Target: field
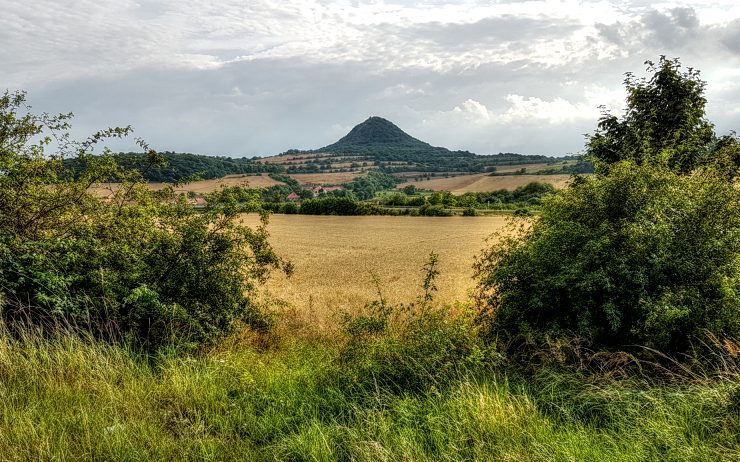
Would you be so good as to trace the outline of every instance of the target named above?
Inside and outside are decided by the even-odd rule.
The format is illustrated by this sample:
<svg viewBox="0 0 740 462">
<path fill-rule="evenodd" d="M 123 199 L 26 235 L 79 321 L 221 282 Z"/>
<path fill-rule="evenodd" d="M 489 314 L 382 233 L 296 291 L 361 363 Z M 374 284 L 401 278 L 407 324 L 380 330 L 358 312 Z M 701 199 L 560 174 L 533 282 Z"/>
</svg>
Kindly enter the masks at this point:
<svg viewBox="0 0 740 462">
<path fill-rule="evenodd" d="M 450 191 L 454 194 L 462 194 L 468 192 L 485 192 L 503 189 L 513 190 L 518 187 L 523 186 L 532 182 L 541 182 L 553 184 L 557 188 L 562 188 L 566 186 L 571 177 L 570 175 L 521 175 L 491 176 L 488 174 L 474 174 L 472 175 L 463 175 L 447 178 L 435 178 L 428 181 L 411 181 L 397 186 L 401 188 L 408 185 L 413 185 L 419 188 L 441 191 L 442 190 Z"/>
<path fill-rule="evenodd" d="M 269 227 L 272 243 L 279 254 L 291 260 L 295 265 L 295 274 L 289 279 L 277 274 L 267 285 L 270 294 L 286 301 L 309 322 L 324 330 L 336 325 L 336 316 L 344 311 L 356 311 L 378 297 L 372 274 L 377 275 L 383 287 L 383 296 L 392 302 L 410 302 L 418 296 L 423 266 L 432 250 L 439 254 L 438 300 L 447 303 L 465 299 L 467 292 L 474 284 L 472 278 L 472 265 L 474 258 L 484 247 L 486 237 L 505 226 L 507 219 L 503 217 L 397 217 L 375 216 L 348 217 L 326 216 L 272 215 Z M 257 224 L 257 216 L 246 216 L 245 223 Z"/>
<path fill-rule="evenodd" d="M 337 184 L 349 182 L 362 175 L 361 173 L 355 172 L 328 172 L 326 173 L 300 174 L 291 174 L 290 176 L 300 183 L 303 184 Z"/>
<path fill-rule="evenodd" d="M 213 192 L 224 186 L 240 186 L 247 183 L 249 187 L 258 188 L 274 186 L 282 183 L 271 178 L 266 174 L 260 174 L 258 175 L 231 175 L 216 179 L 197 181 L 175 188 L 176 191 L 183 192 L 192 192 L 200 194 Z M 107 196 L 118 187 L 118 184 L 104 183 L 92 188 L 93 192 L 101 196 Z M 148 183 L 149 188 L 156 190 L 161 189 L 164 185 L 163 183 L 152 182 Z"/>
</svg>

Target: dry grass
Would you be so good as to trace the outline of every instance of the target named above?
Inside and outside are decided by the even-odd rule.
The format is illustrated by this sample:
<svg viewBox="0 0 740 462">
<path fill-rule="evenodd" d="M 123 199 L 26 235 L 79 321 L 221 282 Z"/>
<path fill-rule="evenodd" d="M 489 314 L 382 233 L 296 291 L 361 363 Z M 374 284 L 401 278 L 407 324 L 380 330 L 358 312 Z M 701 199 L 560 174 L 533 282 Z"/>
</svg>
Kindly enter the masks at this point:
<svg viewBox="0 0 740 462">
<path fill-rule="evenodd" d="M 522 168 L 526 169 L 526 173 L 534 173 L 543 170 L 551 168 L 556 168 L 560 164 L 546 163 L 536 163 L 532 164 L 524 164 L 508 165 L 496 166 L 496 172 L 501 173 L 512 173 L 521 170 Z"/>
<path fill-rule="evenodd" d="M 442 191 L 441 190 L 449 191 L 455 194 L 462 194 L 468 192 L 485 192 L 503 189 L 512 190 L 518 187 L 527 185 L 532 182 L 541 182 L 553 184 L 557 188 L 562 188 L 567 185 L 571 177 L 570 175 L 525 175 L 491 176 L 487 174 L 475 174 L 446 178 L 437 178 L 427 181 L 412 181 L 401 184 L 397 188 L 402 188 L 407 185 L 413 185 L 419 188 Z"/>
<path fill-rule="evenodd" d="M 174 189 L 179 192 L 193 192 L 199 194 L 213 192 L 224 186 L 242 186 L 247 185 L 251 188 L 257 188 L 268 187 L 282 183 L 271 178 L 266 174 L 258 175 L 231 175 L 216 179 L 196 181 Z M 120 185 L 116 183 L 103 183 L 91 188 L 91 191 L 100 196 L 106 197 L 116 190 Z M 164 183 L 154 182 L 150 182 L 147 186 L 155 191 L 164 187 Z"/>
<path fill-rule="evenodd" d="M 356 311 L 378 297 L 371 275 L 376 274 L 381 282 L 383 296 L 390 302 L 411 302 L 418 296 L 423 266 L 432 250 L 440 255 L 437 301 L 448 303 L 465 299 L 469 288 L 474 286 L 472 267 L 474 258 L 485 246 L 485 238 L 505 225 L 507 219 L 503 217 L 389 217 L 378 216 L 357 217 L 274 215 L 271 219 L 269 228 L 272 243 L 279 254 L 290 259 L 295 265 L 295 273 L 290 279 L 277 275 L 266 284 L 269 294 L 287 302 L 302 320 L 323 330 L 331 330 L 337 326 L 337 315 L 344 311 Z M 245 217 L 245 223 L 257 224 L 258 218 L 250 215 Z"/>
<path fill-rule="evenodd" d="M 355 172 L 334 172 L 332 173 L 318 173 L 296 174 L 291 174 L 290 176 L 300 183 L 303 184 L 339 184 L 352 181 L 359 176 L 363 175 L 363 173 Z"/>
</svg>

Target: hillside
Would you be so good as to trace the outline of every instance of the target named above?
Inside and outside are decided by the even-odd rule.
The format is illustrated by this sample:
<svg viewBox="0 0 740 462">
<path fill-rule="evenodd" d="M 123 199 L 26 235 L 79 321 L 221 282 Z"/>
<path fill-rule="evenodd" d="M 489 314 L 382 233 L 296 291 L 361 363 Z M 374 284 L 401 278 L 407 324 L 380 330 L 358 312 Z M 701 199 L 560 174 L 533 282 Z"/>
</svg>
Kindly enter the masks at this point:
<svg viewBox="0 0 740 462">
<path fill-rule="evenodd" d="M 262 173 L 282 173 L 285 169 L 279 165 L 268 165 L 245 158 L 234 158 L 219 156 L 211 156 L 165 151 L 161 153 L 167 159 L 167 165 L 163 167 L 149 167 L 146 162 L 146 155 L 139 153 L 115 153 L 114 157 L 118 163 L 128 169 L 140 170 L 147 181 L 154 182 L 175 182 L 194 177 L 204 180 L 211 180 L 233 175 L 257 174 Z M 79 159 L 65 159 L 65 163 L 77 171 L 81 171 L 84 167 Z"/>
<path fill-rule="evenodd" d="M 554 158 L 540 155 L 525 155 L 513 153 L 502 153 L 482 156 L 466 151 L 452 151 L 443 147 L 435 147 L 408 134 L 391 122 L 380 117 L 371 117 L 356 126 L 346 135 L 337 141 L 320 149 L 307 151 L 290 150 L 280 155 L 262 158 L 236 158 L 221 156 L 210 156 L 166 151 L 162 152 L 168 163 L 165 167 L 148 167 L 144 154 L 130 153 L 118 153 L 113 155 L 124 168 L 141 170 L 147 182 L 175 182 L 195 177 L 205 180 L 210 180 L 232 175 L 271 173 L 286 174 L 321 174 L 321 178 L 305 179 L 309 183 L 340 183 L 339 178 L 353 177 L 375 170 L 417 180 L 426 179 L 431 175 L 442 176 L 447 174 L 476 173 L 494 173 L 508 175 L 511 165 L 521 170 L 522 166 L 537 165 L 539 170 L 551 174 L 570 174 L 578 161 L 573 157 Z M 78 158 L 64 161 L 78 172 L 84 169 Z"/>
<path fill-rule="evenodd" d="M 436 147 L 411 136 L 391 122 L 381 117 L 373 116 L 356 126 L 346 135 L 336 142 L 319 149 L 307 151 L 290 150 L 278 156 L 264 159 L 263 163 L 283 165 L 289 173 L 313 173 L 337 171 L 350 172 L 371 169 L 383 169 L 386 173 L 431 172 L 494 172 L 497 166 L 517 164 L 544 163 L 556 164 L 572 158 L 555 158 L 539 155 L 525 155 L 513 153 L 501 153 L 494 155 L 479 155 L 466 151 L 452 151 L 443 147 Z"/>
</svg>

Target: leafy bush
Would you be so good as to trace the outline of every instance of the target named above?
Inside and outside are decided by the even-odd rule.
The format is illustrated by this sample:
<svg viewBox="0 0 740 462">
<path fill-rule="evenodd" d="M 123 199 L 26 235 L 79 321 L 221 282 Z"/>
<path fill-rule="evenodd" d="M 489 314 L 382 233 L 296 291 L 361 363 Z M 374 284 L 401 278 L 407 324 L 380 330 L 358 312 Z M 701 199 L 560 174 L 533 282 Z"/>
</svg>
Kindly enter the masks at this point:
<svg viewBox="0 0 740 462">
<path fill-rule="evenodd" d="M 643 344 L 669 353 L 688 352 L 693 336 L 706 329 L 717 335 L 733 337 L 740 335 L 740 213 L 740 193 L 734 183 L 740 163 L 740 144 L 733 135 L 717 138 L 704 115 L 704 83 L 694 69 L 683 72 L 678 61 L 661 58 L 659 63 L 646 62 L 653 77 L 638 79 L 627 73 L 627 109 L 621 119 L 605 111 L 594 134 L 588 138 L 587 159 L 595 163 L 596 175 L 590 178 L 576 177 L 568 189 L 544 201 L 540 218 L 522 235 L 506 238 L 483 254 L 476 264 L 480 280 L 481 320 L 491 335 L 578 336 L 594 340 L 596 347 L 620 348 L 630 344 Z"/>
<path fill-rule="evenodd" d="M 108 150 L 93 156 L 96 146 L 110 137 L 123 137 L 131 131 L 128 127 L 100 131 L 81 143 L 70 141 L 66 133 L 71 114 L 53 117 L 18 113 L 24 106 L 24 93 L 5 94 L 0 100 L 0 212 L 0 316 L 11 324 L 16 321 L 36 323 L 63 322 L 86 328 L 102 335 L 121 335 L 142 346 L 153 348 L 171 342 L 193 345 L 213 340 L 245 322 L 255 327 L 266 328 L 267 322 L 250 297 L 272 268 L 291 269 L 272 252 L 264 226 L 253 229 L 240 224 L 239 214 L 246 211 L 261 212 L 258 197 L 239 188 L 229 188 L 207 196 L 207 208 L 196 212 L 185 196 L 175 194 L 172 188 L 152 193 L 141 180 L 141 172 L 163 163 L 161 157 L 142 142 L 138 142 L 146 152 L 147 165 L 135 171 L 124 171 Z M 113 178 L 119 181 L 104 199 L 90 191 L 92 185 Z M 60 149 L 51 155 L 44 155 L 53 135 Z M 74 172 L 63 160 L 74 157 Z M 30 141 L 41 138 L 37 145 Z"/>
<path fill-rule="evenodd" d="M 522 234 L 505 237 L 481 256 L 475 265 L 480 279 L 481 321 L 489 335 L 511 339 L 519 335 L 579 336 L 592 339 L 596 346 L 618 348 L 631 344 L 640 344 L 670 352 L 686 352 L 692 336 L 705 329 L 726 336 L 740 336 L 740 215 L 740 191 L 721 175 L 708 169 L 686 176 L 665 169 L 622 162 L 611 166 L 609 176 L 580 178 L 568 189 L 545 200 L 539 219 Z"/>
<path fill-rule="evenodd" d="M 380 215 L 384 214 L 385 210 L 373 204 L 355 200 L 349 197 L 344 197 L 329 196 L 306 200 L 301 203 L 299 213 L 311 215 L 342 215 L 346 216 L 367 215 Z"/>
<path fill-rule="evenodd" d="M 444 207 L 445 206 L 441 204 L 433 205 L 427 203 L 419 208 L 419 215 L 424 216 L 451 216 L 452 212 Z"/>
</svg>

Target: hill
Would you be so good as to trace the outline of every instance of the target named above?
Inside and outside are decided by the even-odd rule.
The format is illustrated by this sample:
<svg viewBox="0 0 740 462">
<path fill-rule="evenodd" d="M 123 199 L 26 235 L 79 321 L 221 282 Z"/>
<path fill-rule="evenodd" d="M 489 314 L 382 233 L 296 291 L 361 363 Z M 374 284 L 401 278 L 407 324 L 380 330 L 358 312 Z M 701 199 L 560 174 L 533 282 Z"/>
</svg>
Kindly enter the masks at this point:
<svg viewBox="0 0 740 462">
<path fill-rule="evenodd" d="M 194 177 L 205 180 L 210 180 L 232 175 L 256 174 L 261 173 L 283 173 L 286 169 L 279 165 L 264 164 L 247 158 L 234 158 L 219 156 L 210 156 L 185 153 L 178 153 L 166 151 L 161 153 L 167 160 L 167 165 L 163 167 L 148 167 L 146 163 L 146 155 L 139 153 L 115 153 L 114 157 L 118 163 L 127 168 L 140 170 L 147 181 L 154 182 L 175 182 Z M 77 171 L 83 170 L 79 159 L 65 159 L 65 163 Z"/>
<path fill-rule="evenodd" d="M 407 178 L 426 179 L 430 176 L 441 176 L 449 174 L 496 172 L 508 175 L 504 166 L 545 165 L 548 174 L 568 174 L 575 163 L 573 157 L 554 158 L 540 155 L 525 155 L 513 153 L 501 153 L 494 155 L 479 155 L 466 151 L 452 151 L 443 147 L 437 147 L 413 137 L 388 120 L 374 116 L 359 124 L 338 141 L 322 148 L 308 151 L 291 150 L 276 156 L 264 158 L 237 158 L 179 153 L 166 151 L 162 153 L 168 161 L 167 166 L 150 168 L 145 164 L 145 155 L 134 153 L 118 153 L 113 155 L 121 165 L 142 171 L 145 179 L 152 182 L 175 182 L 194 177 L 209 180 L 231 175 L 270 173 L 286 174 L 322 174 L 321 178 L 306 181 L 312 183 L 336 183 L 341 182 L 325 178 L 336 174 L 343 178 L 360 175 L 374 170 Z M 83 170 L 77 158 L 64 161 L 77 171 Z"/>
<path fill-rule="evenodd" d="M 356 126 L 346 135 L 336 142 L 319 149 L 310 151 L 290 150 L 280 155 L 263 160 L 265 163 L 284 165 L 289 173 L 314 173 L 332 171 L 360 171 L 368 169 L 381 169 L 387 173 L 430 172 L 494 172 L 497 166 L 505 165 L 539 163 L 557 163 L 573 158 L 567 157 L 557 159 L 541 155 L 525 155 L 513 153 L 501 153 L 494 155 L 479 155 L 466 151 L 453 151 L 443 147 L 435 147 L 408 134 L 391 122 L 381 117 L 373 116 Z"/>
</svg>

